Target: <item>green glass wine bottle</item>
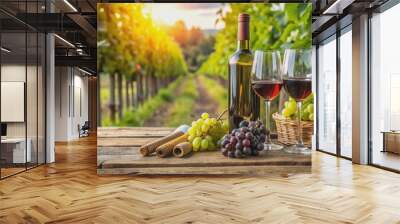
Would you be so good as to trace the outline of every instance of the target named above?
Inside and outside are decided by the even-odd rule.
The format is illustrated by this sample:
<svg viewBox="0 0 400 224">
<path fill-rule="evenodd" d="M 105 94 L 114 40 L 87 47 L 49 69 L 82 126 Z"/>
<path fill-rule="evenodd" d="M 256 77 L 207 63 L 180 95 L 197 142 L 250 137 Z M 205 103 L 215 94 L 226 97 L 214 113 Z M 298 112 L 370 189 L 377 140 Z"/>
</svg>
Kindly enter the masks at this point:
<svg viewBox="0 0 400 224">
<path fill-rule="evenodd" d="M 251 86 L 251 72 L 253 60 L 253 56 L 249 46 L 250 36 L 250 15 L 246 14 L 240 14 L 238 17 L 238 47 L 236 52 L 231 57 L 229 61 L 229 100 L 228 104 L 229 110 L 229 131 L 239 127 L 239 123 L 243 120 L 257 120 L 259 117 L 259 110 L 260 104 L 259 99 L 252 89 Z"/>
</svg>

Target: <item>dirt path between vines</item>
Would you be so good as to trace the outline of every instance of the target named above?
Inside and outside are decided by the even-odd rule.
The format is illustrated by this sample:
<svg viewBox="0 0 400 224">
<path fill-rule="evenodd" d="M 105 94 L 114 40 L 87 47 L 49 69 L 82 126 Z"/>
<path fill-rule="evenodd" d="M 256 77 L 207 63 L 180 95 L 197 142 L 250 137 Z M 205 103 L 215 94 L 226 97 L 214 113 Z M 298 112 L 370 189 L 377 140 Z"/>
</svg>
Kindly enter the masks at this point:
<svg viewBox="0 0 400 224">
<path fill-rule="evenodd" d="M 210 96 L 205 88 L 196 75 L 195 79 L 197 90 L 199 95 L 194 105 L 195 105 L 191 114 L 190 115 L 194 120 L 200 117 L 203 112 L 207 112 L 213 117 L 217 116 L 218 110 L 218 103 Z M 174 101 L 164 104 L 156 110 L 153 116 L 149 119 L 144 122 L 143 126 L 148 127 L 160 127 L 165 126 L 166 121 L 168 118 L 169 111 L 174 103 Z M 183 81 L 181 85 L 176 89 L 177 94 L 173 97 L 175 98 L 180 95 L 180 91 L 183 87 L 185 81 Z"/>
<path fill-rule="evenodd" d="M 181 90 L 186 80 L 183 80 L 179 86 L 174 90 L 174 94 L 176 91 L 176 95 L 173 95 L 173 99 L 171 102 L 167 102 L 160 106 L 154 113 L 152 117 L 144 122 L 143 127 L 163 127 L 167 118 L 170 109 L 173 105 L 174 103 L 174 99 L 180 95 L 181 94 Z"/>
<path fill-rule="evenodd" d="M 199 96 L 196 102 L 195 107 L 193 111 L 193 115 L 195 118 L 199 118 L 202 113 L 205 112 L 209 113 L 211 117 L 216 117 L 218 112 L 218 104 L 208 93 L 202 82 L 201 83 L 198 75 L 196 75 L 196 80 L 197 88 L 199 95 Z"/>
</svg>

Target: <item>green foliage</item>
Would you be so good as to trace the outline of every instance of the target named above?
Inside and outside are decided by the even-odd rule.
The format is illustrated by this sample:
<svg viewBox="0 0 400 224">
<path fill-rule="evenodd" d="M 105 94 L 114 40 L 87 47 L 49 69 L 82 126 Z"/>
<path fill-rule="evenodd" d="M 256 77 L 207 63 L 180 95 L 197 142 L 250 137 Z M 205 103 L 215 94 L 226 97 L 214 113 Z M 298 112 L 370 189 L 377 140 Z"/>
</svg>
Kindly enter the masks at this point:
<svg viewBox="0 0 400 224">
<path fill-rule="evenodd" d="M 133 78 L 134 74 L 139 70 L 144 70 L 143 74 L 154 74 L 158 77 L 177 76 L 186 74 L 186 65 L 180 47 L 164 29 L 156 25 L 149 16 L 143 13 L 143 5 L 139 3 L 135 4 L 113 3 L 114 4 L 98 3 L 98 10 L 98 70 L 102 73 L 112 74 L 117 73 Z"/>
<path fill-rule="evenodd" d="M 187 77 L 187 79 L 184 84 L 181 94 L 176 98 L 174 103 L 170 109 L 167 121 L 166 126 L 173 127 L 178 126 L 182 124 L 186 124 L 190 125 L 193 118 L 191 116 L 195 103 L 199 95 L 193 75 Z"/>
<path fill-rule="evenodd" d="M 214 36 L 208 36 L 204 34 L 202 30 L 198 27 L 194 26 L 190 28 L 187 27 L 184 21 L 178 20 L 175 24 L 168 28 L 168 32 L 180 46 L 182 50 L 185 60 L 189 68 L 189 72 L 194 72 L 198 70 L 200 66 L 207 58 L 213 51 L 213 47 L 215 42 Z"/>
<path fill-rule="evenodd" d="M 182 78 L 178 78 L 177 80 L 172 83 L 166 88 L 160 90 L 157 95 L 152 98 L 137 108 L 126 112 L 124 118 L 119 122 L 118 126 L 142 126 L 145 120 L 149 119 L 160 106 L 165 103 L 172 101 L 173 97 L 174 97 L 174 93 L 182 81 Z"/>
<path fill-rule="evenodd" d="M 220 14 L 219 21 L 225 23 L 225 28 L 218 32 L 216 38 L 215 51 L 199 69 L 200 73 L 220 76 L 227 78 L 228 61 L 231 55 L 235 52 L 237 45 L 236 35 L 237 31 L 237 18 L 240 13 L 248 13 L 251 15 L 250 26 L 250 45 L 252 49 L 269 50 L 280 50 L 288 48 L 311 48 L 311 23 L 312 5 L 299 3 L 277 4 L 262 4 L 258 3 L 250 4 L 244 4 L 230 3 L 231 10 L 224 15 Z"/>
</svg>

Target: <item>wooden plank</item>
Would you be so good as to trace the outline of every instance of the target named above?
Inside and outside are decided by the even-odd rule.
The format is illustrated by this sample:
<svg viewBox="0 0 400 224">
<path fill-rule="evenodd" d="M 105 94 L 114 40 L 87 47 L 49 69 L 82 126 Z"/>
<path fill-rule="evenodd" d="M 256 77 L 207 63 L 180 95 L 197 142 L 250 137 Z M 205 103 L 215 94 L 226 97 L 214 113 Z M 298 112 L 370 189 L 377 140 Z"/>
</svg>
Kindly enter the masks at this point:
<svg viewBox="0 0 400 224">
<path fill-rule="evenodd" d="M 154 138 L 154 137 L 145 138 L 137 137 L 129 138 L 131 137 L 113 137 L 111 138 L 98 138 L 97 141 L 97 146 L 100 147 L 139 147 L 151 141 L 158 139 L 158 137 Z"/>
<path fill-rule="evenodd" d="M 100 138 L 104 138 L 125 137 L 127 138 L 132 137 L 139 137 L 143 138 L 150 137 L 161 137 L 166 135 L 173 131 L 176 128 L 164 127 L 99 127 L 97 131 L 97 137 Z"/>
<path fill-rule="evenodd" d="M 97 170 L 98 175 L 255 175 L 278 174 L 307 173 L 311 173 L 311 166 L 228 166 L 224 167 L 181 167 L 173 169 L 169 168 L 103 168 Z"/>
<path fill-rule="evenodd" d="M 135 146 L 133 147 L 97 147 L 97 156 L 112 155 L 132 155 L 137 154 L 139 153 L 138 149 L 139 148 Z"/>
<path fill-rule="evenodd" d="M 143 157 L 138 154 L 123 158 L 122 156 L 114 157 L 116 156 L 111 156 L 107 159 L 105 159 L 101 166 L 103 168 L 127 168 L 150 167 L 209 167 L 232 166 L 252 166 L 263 165 L 302 166 L 311 166 L 311 157 L 309 156 L 298 154 L 290 154 L 283 152 L 270 151 L 270 152 L 264 151 L 260 156 L 241 159 L 233 159 L 225 157 L 219 152 L 208 152 L 194 153 L 191 157 L 185 158 L 179 158 L 171 157 L 162 159 L 154 156 L 148 157 Z"/>
</svg>

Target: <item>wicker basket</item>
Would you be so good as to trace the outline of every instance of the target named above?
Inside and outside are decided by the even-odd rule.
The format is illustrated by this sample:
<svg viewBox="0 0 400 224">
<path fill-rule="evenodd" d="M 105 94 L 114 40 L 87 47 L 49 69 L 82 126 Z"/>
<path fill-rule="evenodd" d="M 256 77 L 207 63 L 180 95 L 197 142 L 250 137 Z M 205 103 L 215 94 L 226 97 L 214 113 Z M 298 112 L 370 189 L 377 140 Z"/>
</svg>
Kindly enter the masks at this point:
<svg viewBox="0 0 400 224">
<path fill-rule="evenodd" d="M 294 144 L 297 143 L 297 138 L 298 134 L 297 133 L 297 121 L 295 118 L 294 120 L 285 118 L 284 116 L 278 113 L 274 113 L 273 116 L 274 121 L 275 119 L 278 137 L 278 141 L 283 144 L 288 145 Z M 313 132 L 313 122 L 311 121 L 301 121 L 303 141 L 304 143 L 307 147 L 311 147 L 312 138 Z"/>
</svg>

